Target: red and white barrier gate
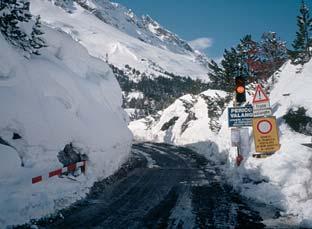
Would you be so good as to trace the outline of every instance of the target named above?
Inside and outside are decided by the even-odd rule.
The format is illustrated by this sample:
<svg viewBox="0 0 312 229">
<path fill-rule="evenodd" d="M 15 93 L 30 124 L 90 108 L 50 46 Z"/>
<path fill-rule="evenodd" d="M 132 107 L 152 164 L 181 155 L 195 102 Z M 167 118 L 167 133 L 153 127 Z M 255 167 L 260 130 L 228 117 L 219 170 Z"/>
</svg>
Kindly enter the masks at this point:
<svg viewBox="0 0 312 229">
<path fill-rule="evenodd" d="M 82 161 L 80 162 L 74 163 L 62 168 L 50 172 L 45 176 L 39 176 L 32 178 L 32 184 L 38 183 L 42 181 L 52 177 L 55 176 L 59 176 L 66 172 L 74 172 L 76 169 L 81 168 L 81 171 L 84 173 L 86 169 L 86 161 Z"/>
</svg>

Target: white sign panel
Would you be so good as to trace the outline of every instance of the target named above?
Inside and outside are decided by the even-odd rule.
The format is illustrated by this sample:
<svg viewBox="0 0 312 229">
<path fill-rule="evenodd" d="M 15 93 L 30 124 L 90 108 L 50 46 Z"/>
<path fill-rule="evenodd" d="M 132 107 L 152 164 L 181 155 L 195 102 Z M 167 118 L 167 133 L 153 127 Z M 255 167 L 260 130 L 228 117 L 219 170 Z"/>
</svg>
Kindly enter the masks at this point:
<svg viewBox="0 0 312 229">
<path fill-rule="evenodd" d="M 249 129 L 247 128 L 241 128 L 240 131 L 240 149 L 242 154 L 244 155 L 248 155 L 251 149 L 250 148 L 250 142 Z"/>
<path fill-rule="evenodd" d="M 232 146 L 239 146 L 240 140 L 240 130 L 235 128 L 232 128 L 231 131 L 231 142 Z"/>
<path fill-rule="evenodd" d="M 253 111 L 253 115 L 254 117 L 258 117 L 271 116 L 272 114 L 271 108 L 267 108 L 269 109 L 254 110 Z"/>
<path fill-rule="evenodd" d="M 270 102 L 268 101 L 264 102 L 258 103 L 253 104 L 253 109 L 258 110 L 269 109 L 270 107 Z"/>
<path fill-rule="evenodd" d="M 253 106 L 253 117 L 258 117 L 271 116 L 272 114 L 271 108 L 270 107 L 270 103 L 269 101 L 265 101 L 265 102 L 254 103 Z"/>
</svg>

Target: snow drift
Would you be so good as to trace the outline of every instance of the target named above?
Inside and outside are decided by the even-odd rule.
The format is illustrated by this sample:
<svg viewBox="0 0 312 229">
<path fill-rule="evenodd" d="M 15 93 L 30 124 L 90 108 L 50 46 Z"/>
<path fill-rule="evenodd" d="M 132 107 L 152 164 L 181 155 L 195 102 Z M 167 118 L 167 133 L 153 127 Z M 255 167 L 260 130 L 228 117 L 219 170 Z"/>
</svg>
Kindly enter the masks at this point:
<svg viewBox="0 0 312 229">
<path fill-rule="evenodd" d="M 44 27 L 48 47 L 41 50 L 42 55 L 27 59 L 18 51 L 10 46 L 0 34 L 0 105 L 0 136 L 3 144 L 0 144 L 0 227 L 7 225 L 23 223 L 28 220 L 44 216 L 68 205 L 74 201 L 84 196 L 90 186 L 97 180 L 113 173 L 126 158 L 130 150 L 132 136 L 127 127 L 125 112 L 121 108 L 122 99 L 120 87 L 110 69 L 103 61 L 91 57 L 85 49 L 66 34 Z M 70 141 L 82 153 L 88 156 L 87 173 L 71 179 L 54 177 L 35 185 L 30 184 L 32 177 L 46 174 L 50 171 L 63 166 L 58 160 L 57 155 Z M 13 138 L 17 133 L 21 138 Z"/>
</svg>

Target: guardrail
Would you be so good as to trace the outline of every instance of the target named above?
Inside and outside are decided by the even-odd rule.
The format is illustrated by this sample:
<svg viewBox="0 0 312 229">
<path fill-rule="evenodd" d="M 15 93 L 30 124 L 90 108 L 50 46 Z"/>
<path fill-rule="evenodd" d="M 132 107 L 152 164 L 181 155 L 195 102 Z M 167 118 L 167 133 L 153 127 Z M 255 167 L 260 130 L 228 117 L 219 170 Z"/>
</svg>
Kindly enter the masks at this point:
<svg viewBox="0 0 312 229">
<path fill-rule="evenodd" d="M 67 172 L 73 172 L 77 170 L 75 169 L 81 168 L 81 170 L 84 174 L 86 170 L 86 161 L 82 161 L 80 162 L 74 163 L 69 165 L 62 168 L 57 169 L 52 171 L 45 175 L 34 177 L 32 179 L 32 184 L 38 183 L 49 179 L 50 178 L 55 176 L 59 176 Z"/>
</svg>

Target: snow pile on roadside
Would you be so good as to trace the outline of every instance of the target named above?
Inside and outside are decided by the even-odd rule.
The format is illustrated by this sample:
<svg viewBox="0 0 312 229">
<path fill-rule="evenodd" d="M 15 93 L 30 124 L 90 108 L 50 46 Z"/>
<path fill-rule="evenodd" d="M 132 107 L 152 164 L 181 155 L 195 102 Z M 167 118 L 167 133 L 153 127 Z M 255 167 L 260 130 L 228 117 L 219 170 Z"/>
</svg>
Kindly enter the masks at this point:
<svg viewBox="0 0 312 229">
<path fill-rule="evenodd" d="M 208 151 L 211 157 L 217 146 L 213 143 L 217 137 L 217 133 L 220 127 L 218 123 L 218 120 L 223 111 L 222 109 L 225 105 L 227 101 L 227 95 L 225 92 L 216 90 L 208 90 L 198 95 L 192 95 L 188 94 L 183 96 L 178 99 L 171 105 L 160 113 L 157 117 L 149 116 L 145 118 L 131 122 L 130 121 L 129 128 L 133 133 L 136 140 L 143 141 L 164 142 L 179 145 L 192 145 L 192 147 L 203 149 L 208 148 L 213 150 L 205 150 L 206 154 Z"/>
<path fill-rule="evenodd" d="M 0 113 L 0 173 L 0 228 L 10 225 L 23 223 L 33 218 L 37 218 L 53 212 L 68 205 L 74 201 L 84 196 L 90 186 L 97 180 L 113 173 L 129 154 L 132 138 L 131 134 L 127 127 L 125 112 L 121 108 L 122 99 L 120 87 L 109 67 L 102 61 L 91 57 L 85 49 L 66 34 L 44 27 L 46 41 L 49 47 L 41 50 L 42 55 L 26 60 L 20 53 L 10 46 L 0 34 L 0 102 L 1 106 Z M 32 185 L 30 178 L 41 175 L 47 175 L 49 171 L 63 167 L 56 155 L 70 142 L 84 154 L 88 156 L 87 173 L 71 179 L 54 177 L 40 183 Z M 18 134 L 22 138 L 13 138 L 14 134 Z"/>
<path fill-rule="evenodd" d="M 283 118 L 290 108 L 297 108 L 302 105 L 307 111 L 307 115 L 312 117 L 312 96 L 311 91 L 312 79 L 311 75 L 312 69 L 312 62 L 308 62 L 303 68 L 300 73 L 300 67 L 291 65 L 289 62 L 283 66 L 278 80 L 273 89 L 270 96 L 273 115 L 276 116 L 279 128 L 281 149 L 272 156 L 262 159 L 253 158 L 251 153 L 255 151 L 251 130 L 250 127 L 250 136 L 251 152 L 243 155 L 245 159 L 242 165 L 238 169 L 234 164 L 236 153 L 236 149 L 230 146 L 230 132 L 227 123 L 227 112 L 224 112 L 220 122 L 224 124 L 219 134 L 220 138 L 217 142 L 220 148 L 220 152 L 225 152 L 229 154 L 230 167 L 229 174 L 234 185 L 243 195 L 265 203 L 274 205 L 289 214 L 294 215 L 302 226 L 312 226 L 312 158 L 311 149 L 300 144 L 311 142 L 311 136 L 307 136 L 293 131 L 285 122 Z"/>
</svg>

